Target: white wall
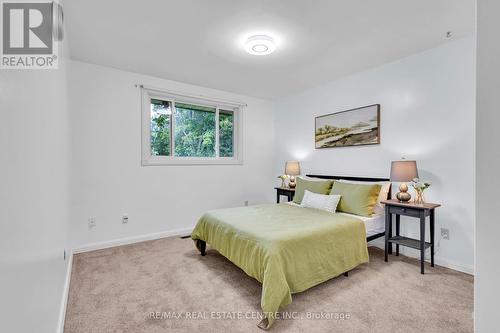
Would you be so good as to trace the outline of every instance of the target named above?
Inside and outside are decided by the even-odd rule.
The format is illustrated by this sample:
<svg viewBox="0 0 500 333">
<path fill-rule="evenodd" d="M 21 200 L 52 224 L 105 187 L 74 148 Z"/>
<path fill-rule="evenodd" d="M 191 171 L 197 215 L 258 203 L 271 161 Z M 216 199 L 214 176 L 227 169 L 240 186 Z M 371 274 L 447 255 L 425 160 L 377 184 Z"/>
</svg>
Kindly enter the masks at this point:
<svg viewBox="0 0 500 333">
<path fill-rule="evenodd" d="M 209 89 L 73 61 L 71 68 L 71 79 L 70 96 L 72 108 L 72 169 L 74 176 L 72 184 L 72 238 L 76 248 L 100 242 L 155 233 L 182 230 L 188 233 L 202 213 L 210 209 L 243 205 L 246 200 L 251 204 L 270 202 L 274 199 L 272 165 L 273 130 L 272 103 L 266 101 Z M 195 94 L 242 101 L 249 105 L 244 110 L 243 128 L 244 140 L 244 165 L 188 166 L 141 166 L 141 120 L 140 89 L 133 87 L 137 83 Z M 97 226 L 88 231 L 88 219 L 91 215 L 96 217 Z M 129 222 L 126 226 L 120 222 L 123 213 L 129 214 Z"/>
<path fill-rule="evenodd" d="M 2 332 L 56 332 L 65 282 L 67 263 L 63 260 L 63 252 L 67 245 L 69 217 L 69 118 L 67 106 L 65 54 L 60 54 L 60 68 L 56 70 L 0 70 L 0 176 L 0 324 Z"/>
<path fill-rule="evenodd" d="M 291 159 L 300 159 L 303 173 L 388 177 L 391 161 L 404 157 L 418 160 L 419 176 L 434 183 L 426 193 L 426 200 L 444 205 L 436 211 L 436 240 L 440 239 L 440 227 L 450 228 L 450 240 L 439 241 L 435 262 L 472 272 L 474 259 L 474 162 L 475 78 L 474 39 L 471 37 L 454 41 L 434 49 L 402 59 L 398 61 L 336 81 L 278 101 L 275 113 L 275 174 L 283 173 L 284 161 Z M 381 104 L 381 145 L 314 150 L 314 117 L 321 115 L 376 103 Z M 402 232 L 414 237 L 418 236 L 418 224 L 413 220 L 403 219 Z"/>
<path fill-rule="evenodd" d="M 498 96 L 498 90 L 500 86 L 500 46 L 498 41 L 500 2 L 493 0 L 482 0 L 478 2 L 477 31 L 477 107 L 476 142 L 476 245 L 475 310 L 475 324 L 476 332 L 481 333 L 494 332 L 498 331 L 498 301 L 500 297 L 500 289 L 498 283 L 500 272 L 499 258 L 500 248 L 498 237 L 500 233 L 500 223 L 498 215 L 498 191 L 500 187 L 498 173 L 500 169 L 500 156 L 498 147 L 500 143 L 500 133 L 498 126 L 500 119 Z"/>
</svg>

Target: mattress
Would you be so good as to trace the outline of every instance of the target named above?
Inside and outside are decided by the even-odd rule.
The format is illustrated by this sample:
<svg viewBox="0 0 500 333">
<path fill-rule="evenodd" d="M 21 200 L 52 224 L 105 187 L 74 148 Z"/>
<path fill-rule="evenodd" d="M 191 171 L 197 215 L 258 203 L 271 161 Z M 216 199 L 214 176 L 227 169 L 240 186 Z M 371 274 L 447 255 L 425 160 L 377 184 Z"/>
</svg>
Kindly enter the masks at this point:
<svg viewBox="0 0 500 333">
<path fill-rule="evenodd" d="M 385 215 L 375 215 L 371 217 L 366 217 L 355 215 L 344 213 L 339 213 L 339 214 L 357 218 L 363 221 L 366 231 L 366 236 L 369 237 L 377 234 L 382 233 L 385 231 Z"/>
<path fill-rule="evenodd" d="M 375 215 L 371 217 L 367 217 L 356 215 L 344 213 L 338 213 L 338 214 L 356 218 L 361 220 L 364 223 L 366 231 L 366 237 L 368 237 L 381 233 L 385 232 L 385 215 Z M 301 207 L 301 206 L 293 202 L 288 202 L 288 204 Z"/>
</svg>

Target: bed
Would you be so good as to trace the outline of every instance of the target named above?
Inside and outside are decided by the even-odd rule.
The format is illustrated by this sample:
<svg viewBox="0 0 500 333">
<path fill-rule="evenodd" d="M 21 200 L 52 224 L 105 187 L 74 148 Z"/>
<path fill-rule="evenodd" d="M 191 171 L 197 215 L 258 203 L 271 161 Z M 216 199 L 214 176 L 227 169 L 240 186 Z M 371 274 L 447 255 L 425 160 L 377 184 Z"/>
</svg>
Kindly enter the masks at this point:
<svg viewBox="0 0 500 333">
<path fill-rule="evenodd" d="M 257 325 L 263 329 L 269 329 L 277 316 L 280 309 L 291 303 L 293 294 L 303 291 L 337 276 L 348 272 L 359 265 L 368 262 L 367 242 L 385 235 L 383 228 L 383 216 L 363 218 L 346 213 L 333 213 L 286 203 L 222 209 L 209 211 L 201 217 L 191 235 L 202 255 L 205 255 L 207 243 L 249 275 L 262 283 L 261 307 L 265 318 Z M 371 178 L 307 175 L 309 177 L 338 180 L 342 179 L 367 182 L 389 181 L 383 178 Z"/>
</svg>

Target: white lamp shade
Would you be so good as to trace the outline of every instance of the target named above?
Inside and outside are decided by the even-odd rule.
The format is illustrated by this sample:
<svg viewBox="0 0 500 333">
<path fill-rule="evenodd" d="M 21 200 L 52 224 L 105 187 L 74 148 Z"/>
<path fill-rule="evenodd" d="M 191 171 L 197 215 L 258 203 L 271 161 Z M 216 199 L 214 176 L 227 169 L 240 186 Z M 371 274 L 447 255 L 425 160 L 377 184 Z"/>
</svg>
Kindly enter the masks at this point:
<svg viewBox="0 0 500 333">
<path fill-rule="evenodd" d="M 285 173 L 286 175 L 295 176 L 300 175 L 300 165 L 298 161 L 287 161 L 285 165 Z"/>
</svg>

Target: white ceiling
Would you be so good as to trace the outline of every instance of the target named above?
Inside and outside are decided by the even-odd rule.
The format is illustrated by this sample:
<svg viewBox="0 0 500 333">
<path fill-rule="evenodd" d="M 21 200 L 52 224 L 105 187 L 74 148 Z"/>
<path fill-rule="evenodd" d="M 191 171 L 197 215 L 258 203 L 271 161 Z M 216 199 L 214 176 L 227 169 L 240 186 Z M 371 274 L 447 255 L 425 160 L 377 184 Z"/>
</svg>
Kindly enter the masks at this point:
<svg viewBox="0 0 500 333">
<path fill-rule="evenodd" d="M 66 0 L 65 15 L 70 37 L 70 51 L 73 59 L 203 86 L 271 99 L 279 98 L 340 77 L 386 63 L 447 42 L 445 31 L 453 31 L 453 39 L 474 33 L 475 23 L 475 0 L 467 0 L 259 0 Z M 258 32 L 269 32 L 278 39 L 278 49 L 269 56 L 253 56 L 246 53 L 240 44 L 242 36 Z"/>
</svg>

